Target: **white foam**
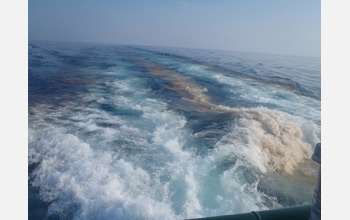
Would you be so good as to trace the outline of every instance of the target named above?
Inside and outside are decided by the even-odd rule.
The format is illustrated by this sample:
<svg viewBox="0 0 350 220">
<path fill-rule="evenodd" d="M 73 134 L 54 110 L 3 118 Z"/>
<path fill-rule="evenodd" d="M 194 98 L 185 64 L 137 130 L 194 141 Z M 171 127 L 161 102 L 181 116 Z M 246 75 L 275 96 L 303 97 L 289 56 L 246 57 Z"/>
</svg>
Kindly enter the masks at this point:
<svg viewBox="0 0 350 220">
<path fill-rule="evenodd" d="M 35 178 L 34 185 L 40 186 L 42 199 L 52 202 L 49 213 L 62 213 L 66 212 L 73 206 L 78 206 L 75 219 L 164 219 L 167 215 L 170 220 L 175 216 L 169 203 L 160 200 L 155 197 L 155 190 L 166 191 L 160 184 L 150 179 L 149 174 L 144 170 L 123 159 L 118 159 L 117 152 L 105 151 L 100 151 L 91 147 L 90 145 L 73 135 L 60 132 L 54 126 L 44 132 L 30 129 L 31 143 L 35 145 L 30 148 L 30 162 L 41 162 L 39 168 L 34 172 Z"/>
<path fill-rule="evenodd" d="M 97 109 L 80 107 L 73 103 L 69 103 L 66 107 L 51 109 L 45 105 L 32 110 L 36 113 L 30 117 L 29 142 L 29 153 L 30 163 L 41 163 L 33 174 L 35 176 L 33 184 L 40 187 L 42 198 L 51 203 L 48 214 L 65 214 L 73 213 L 75 219 L 179 219 L 187 217 L 200 217 L 201 208 L 197 196 L 196 181 L 193 175 L 195 168 L 191 166 L 192 153 L 181 150 L 185 140 L 180 138 L 185 134 L 183 128 L 186 123 L 185 119 L 166 110 L 165 104 L 151 99 L 145 99 L 135 108 L 143 111 L 142 118 L 151 123 L 144 126 L 155 126 L 154 130 L 141 130 L 116 116 L 112 116 Z M 154 169 L 145 169 L 148 166 L 141 161 L 134 161 L 145 156 L 136 154 L 129 157 L 118 153 L 123 148 L 110 148 L 111 142 L 116 139 L 128 141 L 134 143 L 136 147 L 142 147 L 156 154 L 166 152 L 165 167 Z M 97 122 L 105 122 L 120 125 L 117 129 L 97 126 Z M 162 176 L 171 175 L 171 182 L 161 181 Z M 179 210 L 174 210 L 174 203 L 182 204 Z M 148 143 L 147 138 L 150 134 L 152 138 L 152 144 Z M 95 96 L 96 99 L 104 102 L 108 100 Z M 94 132 L 92 136 L 85 133 Z M 72 113 L 71 108 L 77 112 Z M 47 121 L 46 119 L 56 119 Z"/>
</svg>

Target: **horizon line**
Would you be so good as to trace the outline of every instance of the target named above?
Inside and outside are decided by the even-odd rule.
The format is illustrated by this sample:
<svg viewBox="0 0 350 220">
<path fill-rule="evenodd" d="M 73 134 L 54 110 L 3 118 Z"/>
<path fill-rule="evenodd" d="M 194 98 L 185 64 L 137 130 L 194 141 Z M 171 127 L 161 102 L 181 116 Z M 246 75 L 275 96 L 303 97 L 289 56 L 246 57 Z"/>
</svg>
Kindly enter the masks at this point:
<svg viewBox="0 0 350 220">
<path fill-rule="evenodd" d="M 305 57 L 321 59 L 321 54 L 318 56 L 303 55 L 297 54 L 286 54 L 280 53 L 264 52 L 248 51 L 236 50 L 224 49 L 204 48 L 192 47 L 178 46 L 174 46 L 154 45 L 137 44 L 133 43 L 122 43 L 110 42 L 90 41 L 85 41 L 65 40 L 57 40 L 37 39 L 29 39 L 28 37 L 28 42 L 31 41 L 41 41 L 58 42 L 77 43 L 81 43 L 102 44 L 114 45 L 133 46 L 138 46 L 155 47 L 159 47 L 178 48 L 187 49 L 208 50 L 213 50 L 227 52 L 234 52 L 251 53 L 256 54 L 277 55 L 288 56 Z"/>
</svg>

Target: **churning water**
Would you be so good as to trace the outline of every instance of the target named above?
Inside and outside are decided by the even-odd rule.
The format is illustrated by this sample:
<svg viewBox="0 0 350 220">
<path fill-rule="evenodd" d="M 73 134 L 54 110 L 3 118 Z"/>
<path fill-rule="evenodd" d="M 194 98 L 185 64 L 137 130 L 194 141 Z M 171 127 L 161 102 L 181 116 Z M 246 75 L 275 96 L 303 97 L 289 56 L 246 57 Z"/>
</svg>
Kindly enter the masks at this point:
<svg viewBox="0 0 350 220">
<path fill-rule="evenodd" d="M 316 181 L 317 165 L 311 159 L 314 146 L 320 141 L 320 59 L 316 58 L 189 49 L 48 42 L 30 41 L 29 49 L 29 219 L 179 219 L 228 214 L 304 204 L 310 204 Z"/>
</svg>

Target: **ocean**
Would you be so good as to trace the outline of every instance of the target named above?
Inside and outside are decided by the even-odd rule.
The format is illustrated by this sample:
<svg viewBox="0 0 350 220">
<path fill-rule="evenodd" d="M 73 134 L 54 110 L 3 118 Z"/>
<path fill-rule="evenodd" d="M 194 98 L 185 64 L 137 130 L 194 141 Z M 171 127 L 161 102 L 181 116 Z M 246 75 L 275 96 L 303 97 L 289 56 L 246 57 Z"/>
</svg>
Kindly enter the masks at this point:
<svg viewBox="0 0 350 220">
<path fill-rule="evenodd" d="M 37 220 L 44 219 L 139 219 L 145 220 L 194 218 L 238 213 L 307 204 L 311 204 L 313 192 L 316 184 L 318 165 L 311 158 L 315 145 L 321 141 L 321 107 L 320 58 L 197 49 L 40 41 L 29 41 L 28 100 L 28 122 L 29 128 L 28 153 L 29 219 Z"/>
</svg>

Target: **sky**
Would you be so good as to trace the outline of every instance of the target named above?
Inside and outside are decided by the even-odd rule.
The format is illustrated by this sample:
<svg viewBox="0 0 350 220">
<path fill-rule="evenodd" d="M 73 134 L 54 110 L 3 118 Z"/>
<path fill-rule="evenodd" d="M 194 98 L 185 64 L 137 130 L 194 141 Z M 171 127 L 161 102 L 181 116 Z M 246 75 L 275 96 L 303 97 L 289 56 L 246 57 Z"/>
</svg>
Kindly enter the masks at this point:
<svg viewBox="0 0 350 220">
<path fill-rule="evenodd" d="M 182 0 L 35 0 L 28 0 L 28 24 L 29 40 L 41 40 L 91 42 L 137 45 L 146 45 L 180 47 L 253 52 L 294 55 L 321 57 L 321 0 L 315 0 Z"/>
</svg>

